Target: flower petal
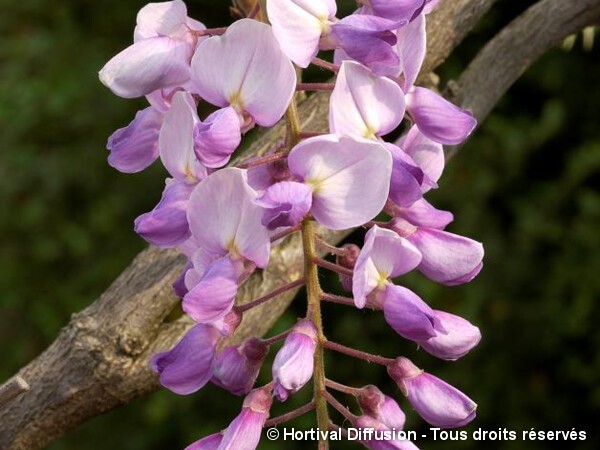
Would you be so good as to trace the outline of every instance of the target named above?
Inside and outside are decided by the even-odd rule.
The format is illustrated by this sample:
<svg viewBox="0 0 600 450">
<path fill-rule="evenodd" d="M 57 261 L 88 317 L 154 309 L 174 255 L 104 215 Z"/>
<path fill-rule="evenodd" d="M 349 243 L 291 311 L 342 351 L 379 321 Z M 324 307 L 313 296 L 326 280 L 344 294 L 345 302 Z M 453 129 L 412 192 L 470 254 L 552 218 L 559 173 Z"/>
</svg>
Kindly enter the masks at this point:
<svg viewBox="0 0 600 450">
<path fill-rule="evenodd" d="M 401 71 L 405 77 L 402 86 L 406 93 L 411 89 L 415 82 L 419 73 L 425 57 L 426 51 L 426 21 L 424 15 L 418 15 L 412 22 L 400 28 L 397 32 L 398 42 L 396 48 L 399 56 Z"/>
<path fill-rule="evenodd" d="M 204 274 L 197 284 L 185 295 L 182 304 L 183 310 L 193 318 L 197 323 L 209 323 L 220 319 L 230 312 L 233 306 L 238 289 L 238 272 L 236 267 L 229 257 L 224 257 L 214 262 L 209 266 Z"/>
<path fill-rule="evenodd" d="M 420 227 L 434 228 L 442 230 L 450 223 L 454 220 L 454 215 L 450 212 L 437 209 L 424 199 L 420 199 L 407 208 L 395 208 L 395 214 L 400 221 L 397 225 L 401 228 L 397 228 L 396 224 L 392 224 L 392 228 L 402 236 L 406 237 L 417 230 L 413 230 L 407 234 L 401 231 L 403 227 L 402 222 L 408 221 L 412 226 L 409 228 Z"/>
<path fill-rule="evenodd" d="M 469 112 L 454 105 L 439 95 L 428 89 L 418 87 L 414 87 L 406 96 L 408 110 L 419 129 L 424 135 L 433 140 L 442 144 L 455 145 L 462 143 L 476 127 L 477 123 L 476 119 Z"/>
<path fill-rule="evenodd" d="M 267 127 L 273 126 L 284 114 L 295 91 L 296 74 L 291 62 L 282 52 L 270 26 L 250 19 L 243 19 L 233 23 L 224 35 L 208 38 L 199 45 L 192 60 L 192 73 L 195 89 L 206 100 L 215 105 L 222 107 L 232 105 L 238 112 L 247 111 L 258 124 Z"/>
<path fill-rule="evenodd" d="M 434 313 L 446 331 L 446 333 L 438 333 L 429 339 L 419 342 L 420 346 L 429 353 L 439 358 L 446 360 L 456 360 L 469 352 L 474 347 L 478 344 L 481 339 L 481 333 L 479 329 L 463 318 L 446 312 L 435 310 Z"/>
<path fill-rule="evenodd" d="M 329 228 L 337 230 L 351 228 L 365 223 L 373 218 L 382 210 L 387 198 L 392 163 L 390 154 L 381 144 L 371 141 L 329 135 L 310 138 L 300 143 L 289 153 L 288 162 L 290 170 L 313 189 L 313 204 L 311 211 L 318 222 Z M 368 187 L 363 184 L 365 180 L 369 180 Z"/>
<path fill-rule="evenodd" d="M 138 217 L 135 221 L 135 231 L 148 242 L 159 247 L 168 248 L 174 247 L 181 244 L 188 239 L 191 235 L 186 215 L 188 203 L 193 187 L 185 183 L 178 182 L 174 180 L 167 180 L 167 184 L 163 192 L 162 198 L 158 204 L 153 210 Z"/>
<path fill-rule="evenodd" d="M 335 86 L 330 99 L 330 107 L 329 120 L 331 133 L 350 136 L 357 136 L 372 139 L 390 133 L 401 123 L 405 110 L 405 104 L 404 95 L 400 87 L 394 82 L 386 78 L 376 76 L 368 68 L 354 61 L 344 61 L 338 74 Z"/>
<path fill-rule="evenodd" d="M 191 47 L 185 42 L 178 41 L 167 37 L 155 37 L 136 42 L 112 58 L 99 72 L 100 81 L 113 91 L 117 95 L 124 98 L 135 98 L 149 94 L 159 89 L 178 86 L 184 84 L 190 77 L 190 70 L 189 59 L 191 55 Z"/>
<path fill-rule="evenodd" d="M 151 364 L 152 370 L 159 373 L 161 384 L 173 392 L 181 395 L 185 395 L 195 392 L 204 386 L 211 379 L 217 339 L 221 336 L 214 327 L 207 325 L 196 325 L 169 351 L 157 354 L 152 357 Z"/>
<path fill-rule="evenodd" d="M 165 115 L 163 125 L 160 131 L 159 140 L 159 150 L 162 162 L 170 174 L 179 181 L 194 184 L 206 177 L 206 170 L 197 160 L 194 149 L 195 143 L 194 138 L 195 128 L 199 122 L 195 102 L 188 92 L 177 92 L 173 98 L 171 107 Z"/>
<path fill-rule="evenodd" d="M 198 158 L 206 167 L 213 168 L 223 167 L 229 160 L 232 154 L 237 148 L 241 141 L 240 117 L 233 107 L 228 107 L 216 111 L 207 117 L 205 121 L 198 124 L 197 131 L 195 152 Z"/>
<path fill-rule="evenodd" d="M 187 29 L 186 25 L 187 15 L 187 8 L 185 4 L 182 0 L 174 0 L 174 1 L 155 3 L 150 3 L 141 8 L 137 15 L 137 23 L 134 35 L 135 42 L 144 39 L 160 36 L 165 36 L 174 37 L 180 34 Z"/>
<path fill-rule="evenodd" d="M 383 279 L 398 277 L 407 273 L 416 268 L 421 261 L 421 255 L 417 248 L 406 239 L 402 238 L 392 230 L 381 228 L 376 225 L 369 230 L 365 236 L 365 246 L 369 251 L 361 251 L 357 263 L 365 257 L 370 258 Z"/>
<path fill-rule="evenodd" d="M 348 56 L 370 68 L 376 75 L 386 75 L 398 73 L 399 58 L 394 48 L 397 42 L 396 35 L 391 31 L 396 29 L 395 22 L 375 16 L 356 14 L 352 14 L 331 25 L 331 33 L 328 39 L 344 51 Z"/>
<path fill-rule="evenodd" d="M 407 238 L 419 249 L 423 256 L 419 269 L 424 274 L 431 279 L 440 283 L 448 285 L 453 285 L 467 282 L 474 278 L 480 270 L 484 252 L 482 244 L 471 239 L 444 231 L 434 229 L 422 228 Z"/>
<path fill-rule="evenodd" d="M 323 1 L 305 0 L 268 0 L 267 5 L 267 13 L 273 28 L 273 32 L 286 55 L 295 63 L 305 69 L 318 52 L 321 34 L 328 26 L 328 21 L 333 19 L 337 8 L 334 0 Z"/>
<path fill-rule="evenodd" d="M 405 25 L 411 20 L 417 10 L 421 8 L 425 0 L 368 0 L 369 12 L 380 17 L 395 21 L 399 25 Z"/>
<path fill-rule="evenodd" d="M 286 181 L 274 184 L 265 190 L 264 194 L 256 200 L 256 203 L 266 210 L 262 222 L 269 230 L 273 230 L 279 227 L 296 225 L 301 222 L 311 208 L 312 202 L 312 190 L 307 185 L 296 182 Z"/>
<path fill-rule="evenodd" d="M 393 163 L 390 186 L 389 197 L 395 204 L 401 207 L 408 207 L 422 198 L 423 185 L 425 179 L 423 171 L 417 165 L 408 154 L 398 147 L 389 143 L 384 143 L 385 147 L 390 151 Z"/>
<path fill-rule="evenodd" d="M 398 144 L 415 162 L 431 181 L 437 182 L 441 176 L 445 165 L 445 158 L 442 144 L 436 142 L 428 138 L 421 132 L 415 124 L 409 131 L 398 143 Z M 424 193 L 430 188 L 425 185 Z"/>
<path fill-rule="evenodd" d="M 152 164 L 158 157 L 158 138 L 159 132 L 163 119 L 163 115 L 151 106 L 145 109 L 137 112 L 133 121 L 125 127 L 117 130 L 108 138 L 107 149 L 111 152 L 108 158 L 108 162 L 111 166 L 124 173 L 135 173 L 143 170 Z"/>
<path fill-rule="evenodd" d="M 424 372 L 417 376 L 405 379 L 404 383 L 408 393 L 407 398 L 422 418 L 431 425 L 442 428 L 455 428 L 464 426 L 475 418 L 477 405 L 462 392 L 440 379 L 430 374 Z"/>
<path fill-rule="evenodd" d="M 205 437 L 191 444 L 183 450 L 218 450 L 223 438 L 223 433 L 219 432 Z"/>
<path fill-rule="evenodd" d="M 228 252 L 240 255 L 253 262 L 260 268 L 266 267 L 269 258 L 270 242 L 268 231 L 262 224 L 263 209 L 254 202 L 257 196 L 256 192 L 248 185 L 246 171 L 234 168 L 227 168 L 215 172 L 198 184 L 191 195 L 188 211 L 188 219 L 192 233 L 199 247 L 212 254 L 216 255 Z"/>
<path fill-rule="evenodd" d="M 389 284 L 386 289 L 386 297 L 383 305 L 385 320 L 398 334 L 407 339 L 414 340 L 423 340 L 428 339 L 436 335 L 436 332 L 443 331 L 431 308 L 419 297 L 411 291 L 403 287 Z"/>
</svg>

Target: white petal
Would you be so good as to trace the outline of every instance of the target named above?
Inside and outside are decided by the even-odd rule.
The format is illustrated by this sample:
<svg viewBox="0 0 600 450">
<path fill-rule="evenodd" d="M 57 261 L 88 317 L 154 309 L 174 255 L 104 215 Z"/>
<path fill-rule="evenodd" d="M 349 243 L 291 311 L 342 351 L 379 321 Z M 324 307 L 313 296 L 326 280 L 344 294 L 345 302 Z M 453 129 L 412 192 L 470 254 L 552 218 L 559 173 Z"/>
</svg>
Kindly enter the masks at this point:
<svg viewBox="0 0 600 450">
<path fill-rule="evenodd" d="M 327 135 L 308 139 L 297 145 L 289 154 L 288 163 L 290 170 L 313 189 L 313 205 L 311 211 L 318 222 L 331 229 L 346 229 L 361 225 L 375 217 L 382 209 L 385 204 L 389 190 L 392 162 L 391 155 L 381 144 L 372 141 Z"/>
<path fill-rule="evenodd" d="M 344 61 L 338 74 L 336 84 L 331 96 L 329 120 L 331 132 L 339 135 L 358 136 L 370 139 L 375 139 L 392 131 L 399 125 L 404 115 L 405 109 L 404 95 L 400 87 L 388 78 L 376 76 L 371 70 L 359 63 L 351 61 Z"/>
</svg>

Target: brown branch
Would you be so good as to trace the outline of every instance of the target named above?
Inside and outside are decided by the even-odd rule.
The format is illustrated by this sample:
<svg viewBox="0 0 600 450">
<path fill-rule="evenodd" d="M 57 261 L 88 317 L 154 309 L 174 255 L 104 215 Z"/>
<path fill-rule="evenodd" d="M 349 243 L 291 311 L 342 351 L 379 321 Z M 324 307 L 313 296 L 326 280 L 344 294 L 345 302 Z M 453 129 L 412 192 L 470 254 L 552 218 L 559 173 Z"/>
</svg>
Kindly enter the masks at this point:
<svg viewBox="0 0 600 450">
<path fill-rule="evenodd" d="M 600 22 L 600 2 L 596 0 L 565 1 L 561 0 L 542 0 L 530 8 L 508 25 L 489 42 L 477 55 L 450 90 L 450 99 L 465 108 L 470 109 L 481 123 L 516 80 L 536 61 L 550 49 L 556 46 L 568 36 L 590 25 Z M 453 155 L 457 149 L 448 147 L 446 151 L 448 156 Z"/>
<path fill-rule="evenodd" d="M 27 382 L 22 378 L 20 376 L 16 376 L 11 379 L 0 387 L 0 408 L 16 398 L 25 392 L 29 390 L 29 386 Z"/>
<path fill-rule="evenodd" d="M 132 263 L 98 300 L 83 311 L 75 315 L 51 346 L 18 373 L 29 382 L 32 389 L 0 411 L 0 450 L 35 450 L 88 419 L 108 410 L 118 407 L 158 388 L 156 376 L 149 370 L 148 359 L 154 352 L 171 347 L 191 325 L 184 317 L 171 322 L 165 321 L 172 311 L 178 307 L 179 301 L 172 293 L 171 284 L 183 268 L 184 259 L 175 252 L 149 248 L 138 255 Z M 493 0 L 457 0 L 443 2 L 431 18 L 428 30 L 430 43 L 427 69 L 431 70 L 443 61 L 489 7 Z M 274 250 L 268 269 L 254 274 L 239 292 L 238 304 L 246 303 L 302 275 L 301 245 L 298 236 L 292 236 Z M 262 335 L 269 329 L 289 304 L 294 294 L 290 292 L 277 301 L 249 311 L 235 336 L 236 342 L 250 335 Z M 327 131 L 328 93 L 322 91 L 301 102 L 299 110 L 303 128 L 317 132 Z M 285 137 L 284 128 L 280 125 L 263 132 L 245 155 L 263 155 Z M 332 243 L 338 243 L 346 234 L 319 230 L 320 236 Z"/>
</svg>

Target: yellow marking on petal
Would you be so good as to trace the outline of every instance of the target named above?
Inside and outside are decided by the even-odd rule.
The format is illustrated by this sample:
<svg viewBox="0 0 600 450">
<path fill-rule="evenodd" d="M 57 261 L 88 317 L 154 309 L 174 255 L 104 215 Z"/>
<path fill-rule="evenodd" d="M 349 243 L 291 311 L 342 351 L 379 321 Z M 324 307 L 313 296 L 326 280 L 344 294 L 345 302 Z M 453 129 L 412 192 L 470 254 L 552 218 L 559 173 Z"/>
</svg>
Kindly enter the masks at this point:
<svg viewBox="0 0 600 450">
<path fill-rule="evenodd" d="M 379 277 L 377 281 L 377 288 L 383 288 L 388 282 L 389 274 L 388 274 L 384 272 L 378 271 Z"/>
<path fill-rule="evenodd" d="M 319 22 L 322 32 L 323 35 L 327 35 L 330 33 L 331 29 L 331 23 L 329 20 L 327 15 L 323 14 L 317 18 Z"/>
<path fill-rule="evenodd" d="M 377 129 L 376 128 L 372 126 L 367 124 L 366 130 L 364 131 L 363 136 L 364 138 L 372 140 L 377 140 L 377 137 L 376 133 Z"/>
<path fill-rule="evenodd" d="M 186 164 L 184 171 L 185 175 L 185 181 L 190 184 L 193 184 L 198 182 L 198 180 L 190 164 Z"/>
<path fill-rule="evenodd" d="M 238 111 L 243 111 L 244 109 L 244 102 L 242 98 L 241 94 L 239 91 L 235 91 L 230 97 L 229 101 L 231 106 L 235 108 Z"/>
<path fill-rule="evenodd" d="M 308 179 L 303 182 L 310 187 L 314 194 L 319 192 L 321 188 L 321 184 L 322 184 L 324 180 L 322 179 L 314 178 L 316 179 Z"/>
<path fill-rule="evenodd" d="M 236 247 L 234 237 L 227 242 L 226 247 L 226 248 L 233 259 L 234 259 L 240 256 L 240 253 L 238 248 Z"/>
</svg>

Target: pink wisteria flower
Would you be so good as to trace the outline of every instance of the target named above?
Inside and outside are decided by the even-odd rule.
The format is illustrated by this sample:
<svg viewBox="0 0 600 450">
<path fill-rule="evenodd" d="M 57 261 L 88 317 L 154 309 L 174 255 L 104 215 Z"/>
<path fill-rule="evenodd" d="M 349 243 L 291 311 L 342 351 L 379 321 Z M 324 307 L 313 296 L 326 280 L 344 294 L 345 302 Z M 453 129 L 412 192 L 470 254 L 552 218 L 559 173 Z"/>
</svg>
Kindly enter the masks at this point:
<svg viewBox="0 0 600 450">
<path fill-rule="evenodd" d="M 426 17 L 438 0 L 361 0 L 355 13 L 338 18 L 335 0 L 269 0 L 262 12 L 260 3 L 245 17 L 224 28 L 208 29 L 188 16 L 184 2 L 179 0 L 146 5 L 138 14 L 133 44 L 110 60 L 100 72 L 101 81 L 120 97 L 145 97 L 150 106 L 138 112 L 130 124 L 114 132 L 108 140 L 109 164 L 126 173 L 142 171 L 159 158 L 168 175 L 159 204 L 135 220 L 135 231 L 148 242 L 162 248 L 178 248 L 188 261 L 173 286 L 184 313 L 194 324 L 170 350 L 155 354 L 150 363 L 163 386 L 180 395 L 194 393 L 210 381 L 235 395 L 245 396 L 239 415 L 225 429 L 190 444 L 186 450 L 254 450 L 258 445 L 263 427 L 277 425 L 317 408 L 318 426 L 329 427 L 325 402 L 339 411 L 353 426 L 384 432 L 403 429 L 406 418 L 397 401 L 372 385 L 354 389 L 325 377 L 324 351 L 336 351 L 384 366 L 416 411 L 430 424 L 445 428 L 461 426 L 474 419 L 476 404 L 456 388 L 418 368 L 406 357 L 386 358 L 350 348 L 328 340 L 322 325 L 321 302 L 327 301 L 381 311 L 394 332 L 442 360 L 456 360 L 471 351 L 481 340 L 480 329 L 464 318 L 432 308 L 415 293 L 396 283 L 396 278 L 417 269 L 434 281 L 450 286 L 471 281 L 482 269 L 483 247 L 479 242 L 445 231 L 454 215 L 434 208 L 424 197 L 437 186 L 445 165 L 443 144 L 460 144 L 477 126 L 473 116 L 430 90 L 415 85 L 426 51 Z M 296 231 L 301 231 L 305 273 L 290 269 L 290 281 L 253 300 L 236 302 L 241 287 L 253 273 L 270 270 L 271 252 Z M 307 289 L 307 312 L 289 329 L 270 337 L 249 336 L 243 322 L 247 312 L 305 285 Z M 294 101 L 295 90 L 332 90 L 328 106 L 329 134 L 303 129 Z M 272 128 L 285 118 L 285 137 L 249 159 L 233 158 L 244 134 L 257 125 Z M 310 403 L 267 422 L 274 397 L 283 403 L 313 379 L 315 397 Z M 354 243 L 336 247 L 325 241 L 323 230 L 347 230 L 357 227 L 367 228 L 362 249 Z M 304 68 L 314 63 L 335 73 L 335 83 L 299 83 L 295 65 Z M 353 298 L 325 293 L 320 286 L 318 267 L 334 271 Z M 368 448 L 416 450 L 411 441 L 371 439 L 362 443 Z M 272 345 L 283 342 L 271 364 L 272 382 L 255 387 Z M 354 397 L 361 411 L 357 416 L 335 399 L 330 390 Z M 334 65 L 315 58 L 320 50 L 334 50 Z M 385 140 L 402 129 L 408 130 L 394 143 Z M 324 252 L 335 256 L 335 262 L 321 257 Z"/>
<path fill-rule="evenodd" d="M 150 3 L 140 10 L 137 17 L 137 24 L 134 34 L 134 44 L 111 59 L 99 73 L 100 80 L 117 95 L 126 98 L 142 97 L 160 89 L 186 85 L 190 78 L 190 61 L 198 41 L 196 32 L 205 29 L 204 25 L 188 17 L 185 3 L 180 0 L 175 0 L 170 2 Z"/>
<path fill-rule="evenodd" d="M 397 65 L 398 58 L 392 47 L 396 44 L 397 39 L 393 32 L 397 27 L 395 22 L 378 16 L 363 14 L 356 14 L 340 19 L 336 19 L 337 6 L 334 0 L 270 0 L 267 4 L 267 11 L 275 34 L 284 52 L 300 67 L 306 68 L 320 50 L 342 49 L 347 55 L 379 72 L 388 70 L 387 68 Z"/>
<path fill-rule="evenodd" d="M 242 19 L 230 26 L 224 35 L 211 37 L 203 41 L 198 47 L 192 61 L 192 81 L 194 91 L 205 100 L 221 108 L 232 108 L 240 118 L 239 131 L 246 131 L 256 124 L 266 127 L 272 127 L 282 117 L 291 100 L 296 85 L 296 73 L 290 61 L 281 50 L 270 26 L 250 19 Z"/>
<path fill-rule="evenodd" d="M 454 428 L 464 426 L 475 418 L 477 405 L 463 393 L 442 380 L 419 369 L 407 358 L 399 357 L 388 369 L 390 376 L 394 380 L 420 416 L 430 424 L 442 428 Z"/>
<path fill-rule="evenodd" d="M 203 323 L 219 320 L 231 311 L 240 281 L 251 273 L 255 267 L 265 268 L 269 260 L 270 242 L 268 231 L 262 223 L 262 208 L 255 203 L 257 193 L 248 185 L 246 172 L 240 169 L 228 168 L 214 173 L 197 185 L 190 197 L 188 213 L 188 220 L 197 250 L 192 258 L 193 268 L 187 272 L 185 281 L 188 291 L 183 300 L 183 308 L 195 321 Z"/>
<path fill-rule="evenodd" d="M 290 170 L 298 179 L 311 188 L 313 197 L 310 211 L 318 222 L 331 229 L 346 229 L 360 225 L 374 218 L 382 209 L 385 204 L 389 188 L 392 162 L 389 153 L 381 144 L 367 140 L 328 135 L 306 139 L 295 147 L 288 156 L 288 163 Z M 374 172 L 379 173 L 378 177 L 371 179 L 368 189 L 364 189 L 360 182 L 366 179 Z"/>
<path fill-rule="evenodd" d="M 294 393 L 304 386 L 312 377 L 314 365 L 314 352 L 316 347 L 317 335 L 317 330 L 312 321 L 306 320 L 302 320 L 296 324 L 287 337 L 283 346 L 277 354 L 273 363 L 273 370 L 274 392 L 276 397 L 281 401 L 287 400 L 288 396 Z"/>
</svg>

